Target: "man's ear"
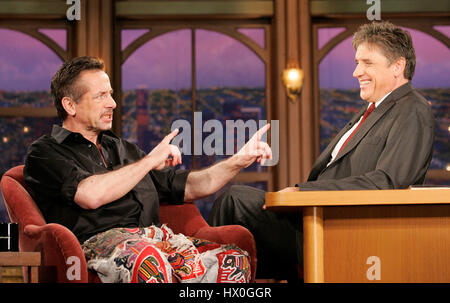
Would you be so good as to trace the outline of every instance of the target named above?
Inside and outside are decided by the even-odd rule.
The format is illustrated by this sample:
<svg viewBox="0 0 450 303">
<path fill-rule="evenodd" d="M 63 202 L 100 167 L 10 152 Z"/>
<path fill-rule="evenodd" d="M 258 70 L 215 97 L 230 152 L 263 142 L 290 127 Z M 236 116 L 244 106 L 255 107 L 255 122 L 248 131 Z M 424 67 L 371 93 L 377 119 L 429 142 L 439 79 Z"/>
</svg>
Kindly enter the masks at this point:
<svg viewBox="0 0 450 303">
<path fill-rule="evenodd" d="M 61 103 L 63 107 L 69 116 L 75 116 L 76 112 L 75 103 L 70 97 L 63 97 Z"/>
<path fill-rule="evenodd" d="M 400 77 L 404 77 L 404 73 L 406 66 L 406 60 L 404 57 L 400 57 L 395 63 L 394 61 L 394 74 L 396 78 Z"/>
</svg>

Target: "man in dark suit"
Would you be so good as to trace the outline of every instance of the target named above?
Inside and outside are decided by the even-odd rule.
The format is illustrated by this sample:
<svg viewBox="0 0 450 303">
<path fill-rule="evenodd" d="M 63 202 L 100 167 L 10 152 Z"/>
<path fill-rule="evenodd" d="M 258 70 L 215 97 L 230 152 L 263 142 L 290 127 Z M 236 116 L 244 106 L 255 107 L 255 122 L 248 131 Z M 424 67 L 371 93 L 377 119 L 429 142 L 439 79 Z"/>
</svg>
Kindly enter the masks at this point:
<svg viewBox="0 0 450 303">
<path fill-rule="evenodd" d="M 389 22 L 377 22 L 361 26 L 354 35 L 352 43 L 356 51 L 355 58 L 356 65 L 353 75 L 359 82 L 361 98 L 367 102 L 361 109 L 330 143 L 314 164 L 307 182 L 298 183 L 281 191 L 318 190 L 399 189 L 423 182 L 432 157 L 435 123 L 429 104 L 411 85 L 415 67 L 415 53 L 410 34 Z M 213 225 L 241 224 L 247 227 L 255 236 L 258 254 L 258 266 L 257 277 L 263 275 L 282 278 L 295 279 L 297 275 L 294 264 L 302 264 L 302 256 L 298 254 L 302 245 L 300 216 L 278 214 L 262 209 L 265 192 L 242 186 L 233 186 L 230 190 L 216 200 L 210 215 L 209 223 Z M 284 263 L 286 267 L 280 266 L 280 261 Z"/>
</svg>

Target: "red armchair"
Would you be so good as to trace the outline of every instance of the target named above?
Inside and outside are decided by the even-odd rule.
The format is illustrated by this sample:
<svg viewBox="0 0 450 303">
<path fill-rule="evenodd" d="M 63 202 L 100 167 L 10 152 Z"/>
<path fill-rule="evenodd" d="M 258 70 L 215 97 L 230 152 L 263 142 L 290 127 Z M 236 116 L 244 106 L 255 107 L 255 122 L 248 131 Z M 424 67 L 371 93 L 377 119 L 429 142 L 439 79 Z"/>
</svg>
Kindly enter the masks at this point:
<svg viewBox="0 0 450 303">
<path fill-rule="evenodd" d="M 39 209 L 28 192 L 23 175 L 23 164 L 10 169 L 3 176 L 1 180 L 1 189 L 11 222 L 19 223 L 19 251 L 40 251 L 42 256 L 42 265 L 39 270 L 39 281 L 44 282 L 100 282 L 98 276 L 93 272 L 87 269 L 86 261 L 80 245 L 74 234 L 68 229 L 60 224 L 46 223 Z M 256 248 L 253 236 L 245 227 L 235 225 L 216 227 L 210 227 L 201 215 L 194 203 L 187 203 L 182 205 L 161 205 L 160 212 L 161 223 L 165 223 L 176 233 L 182 233 L 186 235 L 211 241 L 222 244 L 235 244 L 249 253 L 251 262 L 252 282 L 255 282 L 256 264 Z M 71 276 L 66 274 L 73 271 L 74 260 L 80 260 L 80 279 L 70 280 Z M 28 281 L 28 275 L 24 270 L 24 280 Z"/>
</svg>

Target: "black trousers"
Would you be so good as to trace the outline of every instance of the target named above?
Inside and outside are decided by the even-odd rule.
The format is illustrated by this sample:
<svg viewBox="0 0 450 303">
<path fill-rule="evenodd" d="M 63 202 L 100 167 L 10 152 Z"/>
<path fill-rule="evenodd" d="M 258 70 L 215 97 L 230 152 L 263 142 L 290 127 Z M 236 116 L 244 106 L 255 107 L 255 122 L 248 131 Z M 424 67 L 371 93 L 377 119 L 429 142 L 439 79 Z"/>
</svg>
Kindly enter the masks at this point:
<svg viewBox="0 0 450 303">
<path fill-rule="evenodd" d="M 252 233 L 255 239 L 257 251 L 257 267 L 256 278 L 265 278 L 286 279 L 290 282 L 294 282 L 299 280 L 298 267 L 303 268 L 302 243 L 302 218 L 301 213 L 276 213 L 262 208 L 265 202 L 265 191 L 248 186 L 234 185 L 215 200 L 214 204 L 209 215 L 208 222 L 211 226 L 218 226 L 235 224 L 244 226 Z"/>
</svg>

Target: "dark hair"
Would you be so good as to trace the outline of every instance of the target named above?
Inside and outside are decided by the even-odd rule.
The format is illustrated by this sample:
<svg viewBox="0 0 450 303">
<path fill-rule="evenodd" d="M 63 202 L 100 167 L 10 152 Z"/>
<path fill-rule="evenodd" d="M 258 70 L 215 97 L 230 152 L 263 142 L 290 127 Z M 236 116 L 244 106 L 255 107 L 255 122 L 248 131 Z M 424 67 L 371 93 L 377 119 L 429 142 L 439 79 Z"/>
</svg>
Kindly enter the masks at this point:
<svg viewBox="0 0 450 303">
<path fill-rule="evenodd" d="M 404 73 L 404 77 L 407 79 L 412 80 L 414 74 L 416 61 L 415 52 L 412 41 L 411 36 L 408 31 L 402 29 L 387 21 L 381 22 L 374 22 L 360 26 L 353 36 L 352 44 L 355 49 L 362 43 L 367 43 L 378 46 L 384 55 L 388 60 L 389 64 L 393 63 L 401 57 L 405 57 L 406 63 Z"/>
<path fill-rule="evenodd" d="M 62 99 L 65 97 L 69 97 L 76 102 L 85 94 L 85 88 L 76 84 L 79 77 L 80 73 L 86 70 L 104 70 L 104 64 L 102 60 L 98 58 L 83 56 L 84 57 L 79 57 L 66 61 L 54 75 L 51 82 L 51 92 L 59 119 L 65 120 L 67 116 L 67 113 L 62 105 Z"/>
</svg>

